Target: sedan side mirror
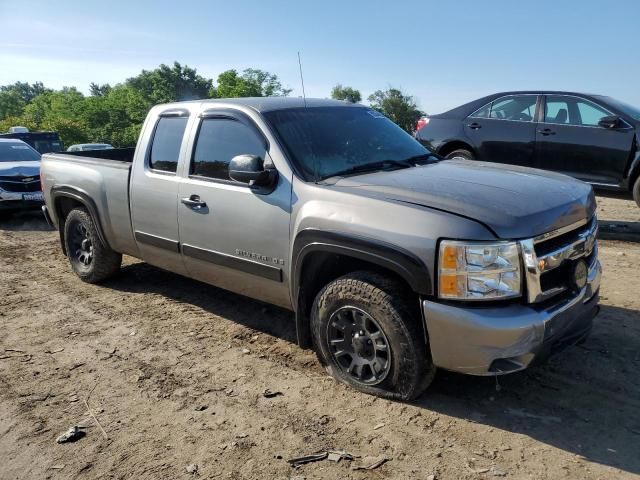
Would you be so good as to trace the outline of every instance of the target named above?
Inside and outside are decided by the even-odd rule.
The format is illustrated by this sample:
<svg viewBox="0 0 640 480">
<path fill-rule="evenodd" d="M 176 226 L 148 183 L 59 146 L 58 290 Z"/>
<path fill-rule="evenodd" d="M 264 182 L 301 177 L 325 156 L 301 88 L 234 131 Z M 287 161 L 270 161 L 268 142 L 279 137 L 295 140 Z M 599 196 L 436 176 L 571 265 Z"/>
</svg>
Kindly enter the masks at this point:
<svg viewBox="0 0 640 480">
<path fill-rule="evenodd" d="M 230 178 L 236 181 L 244 183 L 248 183 L 250 187 L 268 187 L 273 185 L 277 175 L 277 171 L 272 168 L 264 168 L 264 161 L 261 157 L 256 155 L 245 154 L 233 157 L 230 162 L 229 167 L 229 174 Z"/>
<path fill-rule="evenodd" d="M 613 129 L 619 127 L 621 123 L 620 119 L 619 117 L 615 115 L 610 115 L 612 116 L 607 116 L 603 117 L 599 120 L 598 125 L 603 128 L 609 129 Z"/>
</svg>

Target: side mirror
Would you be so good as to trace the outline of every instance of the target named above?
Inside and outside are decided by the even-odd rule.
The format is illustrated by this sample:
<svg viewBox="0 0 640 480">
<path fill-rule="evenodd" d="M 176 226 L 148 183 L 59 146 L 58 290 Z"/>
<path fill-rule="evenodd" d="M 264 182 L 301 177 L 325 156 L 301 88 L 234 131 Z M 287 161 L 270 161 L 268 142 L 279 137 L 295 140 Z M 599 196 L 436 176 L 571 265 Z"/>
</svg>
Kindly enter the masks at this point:
<svg viewBox="0 0 640 480">
<path fill-rule="evenodd" d="M 277 177 L 277 171 L 274 169 L 264 168 L 264 161 L 260 156 L 245 154 L 233 157 L 229 165 L 229 174 L 230 178 L 236 181 L 244 183 L 248 183 L 250 187 L 267 187 L 272 185 Z"/>
<path fill-rule="evenodd" d="M 607 116 L 603 117 L 599 120 L 598 125 L 603 128 L 609 129 L 613 129 L 618 127 L 621 123 L 619 117 L 615 115 L 610 115 L 612 116 Z"/>
</svg>

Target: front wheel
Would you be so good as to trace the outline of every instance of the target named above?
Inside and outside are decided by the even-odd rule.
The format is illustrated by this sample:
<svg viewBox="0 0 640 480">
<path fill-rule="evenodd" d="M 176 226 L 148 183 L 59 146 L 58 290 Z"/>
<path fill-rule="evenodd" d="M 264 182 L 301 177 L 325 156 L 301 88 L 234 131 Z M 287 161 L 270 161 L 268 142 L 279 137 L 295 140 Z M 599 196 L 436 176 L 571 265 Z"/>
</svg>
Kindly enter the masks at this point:
<svg viewBox="0 0 640 480">
<path fill-rule="evenodd" d="M 317 295 L 311 314 L 311 328 L 316 353 L 330 375 L 362 392 L 399 400 L 411 400 L 420 395 L 430 384 L 435 374 L 435 368 L 430 358 L 419 319 L 400 285 L 378 274 L 367 272 L 355 272 L 331 282 Z"/>
<path fill-rule="evenodd" d="M 634 184 L 632 192 L 633 194 L 633 198 L 639 207 L 640 207 L 640 175 L 636 180 Z"/>
<path fill-rule="evenodd" d="M 469 160 L 473 160 L 475 159 L 475 155 L 470 151 L 466 149 L 458 149 L 451 152 L 444 157 L 447 159 L 456 159 L 456 158 L 460 159 L 460 158 Z"/>
<path fill-rule="evenodd" d="M 74 272 L 84 281 L 90 283 L 98 283 L 111 277 L 119 271 L 122 259 L 122 255 L 112 250 L 101 242 L 95 225 L 91 217 L 86 210 L 77 207 L 69 213 L 65 221 L 64 234 L 65 245 L 69 261 Z"/>
</svg>

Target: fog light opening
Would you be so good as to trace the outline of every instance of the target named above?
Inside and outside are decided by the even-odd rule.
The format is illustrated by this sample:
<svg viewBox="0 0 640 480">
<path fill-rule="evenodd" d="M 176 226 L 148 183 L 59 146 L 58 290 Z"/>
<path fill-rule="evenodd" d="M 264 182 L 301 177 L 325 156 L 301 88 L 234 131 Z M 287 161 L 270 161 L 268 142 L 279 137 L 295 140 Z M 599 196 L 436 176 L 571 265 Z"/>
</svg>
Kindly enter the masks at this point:
<svg viewBox="0 0 640 480">
<path fill-rule="evenodd" d="M 517 360 L 516 361 L 517 356 L 512 358 L 498 359 L 493 361 L 488 371 L 497 375 L 505 374 L 521 370 L 525 368 L 525 365 Z"/>
</svg>

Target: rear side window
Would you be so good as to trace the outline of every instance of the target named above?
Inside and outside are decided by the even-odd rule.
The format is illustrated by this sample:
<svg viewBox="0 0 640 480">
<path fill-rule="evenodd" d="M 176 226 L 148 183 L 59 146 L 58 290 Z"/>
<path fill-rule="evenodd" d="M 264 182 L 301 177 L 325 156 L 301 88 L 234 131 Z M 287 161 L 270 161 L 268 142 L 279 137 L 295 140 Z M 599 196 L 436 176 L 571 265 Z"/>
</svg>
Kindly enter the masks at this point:
<svg viewBox="0 0 640 480">
<path fill-rule="evenodd" d="M 506 120 L 527 121 L 532 121 L 534 117 L 537 100 L 537 95 L 517 95 L 513 96 L 504 97 L 493 102 L 491 107 L 490 118 Z"/>
<path fill-rule="evenodd" d="M 491 110 L 491 103 L 490 103 L 486 105 L 475 111 L 475 112 L 470 115 L 470 117 L 477 118 L 488 118 Z"/>
<path fill-rule="evenodd" d="M 149 164 L 151 169 L 174 173 L 176 172 L 179 154 L 188 118 L 184 117 L 166 117 L 159 120 L 156 127 L 151 147 Z"/>
<path fill-rule="evenodd" d="M 253 129 L 237 120 L 225 118 L 202 119 L 197 139 L 190 170 L 191 175 L 224 180 L 229 180 L 228 166 L 233 157 L 245 154 L 257 155 L 264 159 L 266 152 L 265 142 Z"/>
</svg>

